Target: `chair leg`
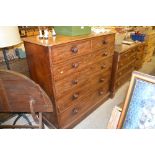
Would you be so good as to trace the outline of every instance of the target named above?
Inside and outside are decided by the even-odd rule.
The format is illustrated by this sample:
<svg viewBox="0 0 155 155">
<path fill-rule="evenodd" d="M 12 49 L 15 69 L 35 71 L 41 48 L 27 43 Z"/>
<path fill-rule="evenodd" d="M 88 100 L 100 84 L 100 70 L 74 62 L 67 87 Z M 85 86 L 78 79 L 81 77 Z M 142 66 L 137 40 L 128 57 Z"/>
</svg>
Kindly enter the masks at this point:
<svg viewBox="0 0 155 155">
<path fill-rule="evenodd" d="M 13 124 L 14 126 L 18 120 L 22 117 L 27 121 L 30 126 L 32 126 L 32 124 L 28 118 L 24 113 L 20 113 L 22 114 L 18 114 L 18 116 L 15 120 Z"/>
<path fill-rule="evenodd" d="M 42 112 L 39 112 L 39 129 L 43 129 L 44 127 L 44 125 L 42 121 Z"/>
</svg>

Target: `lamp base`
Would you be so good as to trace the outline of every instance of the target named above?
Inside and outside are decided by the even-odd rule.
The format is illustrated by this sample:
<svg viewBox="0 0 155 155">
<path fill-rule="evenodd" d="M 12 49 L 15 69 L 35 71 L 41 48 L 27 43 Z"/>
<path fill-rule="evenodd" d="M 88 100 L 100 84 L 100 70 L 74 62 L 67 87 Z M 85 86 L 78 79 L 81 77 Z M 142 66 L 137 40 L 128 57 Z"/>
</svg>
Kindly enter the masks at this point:
<svg viewBox="0 0 155 155">
<path fill-rule="evenodd" d="M 5 62 L 8 70 L 10 70 L 11 69 L 9 63 L 9 61 L 7 55 L 7 48 L 4 48 L 2 49 Z"/>
</svg>

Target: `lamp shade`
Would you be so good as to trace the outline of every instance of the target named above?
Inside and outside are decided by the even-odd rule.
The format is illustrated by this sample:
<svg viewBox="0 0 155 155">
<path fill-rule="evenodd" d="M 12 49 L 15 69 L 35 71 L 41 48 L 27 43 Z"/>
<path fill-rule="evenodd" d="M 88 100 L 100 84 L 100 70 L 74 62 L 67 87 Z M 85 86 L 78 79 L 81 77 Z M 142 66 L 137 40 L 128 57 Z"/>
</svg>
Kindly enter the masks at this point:
<svg viewBox="0 0 155 155">
<path fill-rule="evenodd" d="M 16 45 L 20 43 L 21 43 L 20 35 L 19 34 L 18 27 L 16 26 L 0 26 L 0 48 L 2 48 Z"/>
</svg>

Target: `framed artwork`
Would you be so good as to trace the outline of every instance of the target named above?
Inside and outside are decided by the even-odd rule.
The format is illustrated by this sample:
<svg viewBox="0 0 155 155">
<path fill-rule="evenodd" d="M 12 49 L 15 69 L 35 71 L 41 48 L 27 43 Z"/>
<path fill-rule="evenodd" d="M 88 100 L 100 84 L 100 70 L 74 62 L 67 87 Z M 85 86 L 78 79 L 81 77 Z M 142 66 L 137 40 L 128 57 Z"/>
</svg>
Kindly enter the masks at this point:
<svg viewBox="0 0 155 155">
<path fill-rule="evenodd" d="M 133 72 L 131 80 L 127 94 L 125 101 L 120 118 L 118 123 L 117 128 L 128 129 L 151 129 L 155 128 L 155 77 L 153 76 L 138 72 L 134 71 L 136 72 Z"/>
</svg>

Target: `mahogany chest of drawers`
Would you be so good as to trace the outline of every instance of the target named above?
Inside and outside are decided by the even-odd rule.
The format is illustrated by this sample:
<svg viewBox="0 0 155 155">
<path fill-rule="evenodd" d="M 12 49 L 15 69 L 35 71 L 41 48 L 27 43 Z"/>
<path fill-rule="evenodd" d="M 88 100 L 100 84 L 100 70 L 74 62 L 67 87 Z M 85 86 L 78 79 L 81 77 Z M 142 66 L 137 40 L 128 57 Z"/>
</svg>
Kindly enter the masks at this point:
<svg viewBox="0 0 155 155">
<path fill-rule="evenodd" d="M 50 97 L 53 103 L 54 109 L 54 113 L 44 113 L 44 121 L 49 127 L 53 125 L 57 128 L 72 128 L 79 122 L 100 105 L 110 96 L 110 87 L 111 79 L 112 65 L 114 50 L 114 43 L 115 37 L 114 33 L 107 33 L 98 35 L 92 34 L 85 36 L 75 36 L 77 37 L 61 36 L 57 35 L 56 37 L 50 38 L 47 40 L 41 40 L 36 37 L 23 38 L 26 51 L 28 64 L 30 73 L 32 79 L 40 85 L 46 92 Z"/>
<path fill-rule="evenodd" d="M 131 45 L 127 45 L 123 44 L 120 46 L 115 46 L 115 49 L 113 62 L 113 66 L 111 86 L 111 97 L 114 97 L 116 90 L 131 78 L 131 75 L 134 70 L 137 70 L 141 68 L 143 63 L 143 59 L 144 53 L 145 43 L 135 43 Z"/>
</svg>

